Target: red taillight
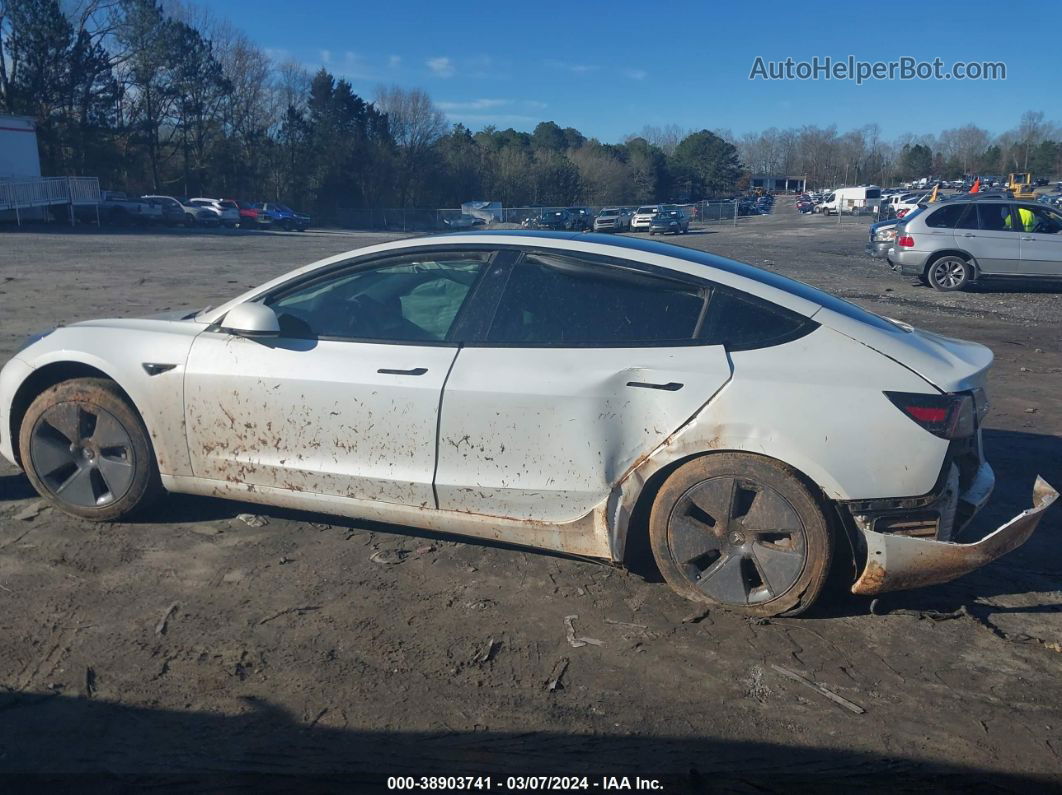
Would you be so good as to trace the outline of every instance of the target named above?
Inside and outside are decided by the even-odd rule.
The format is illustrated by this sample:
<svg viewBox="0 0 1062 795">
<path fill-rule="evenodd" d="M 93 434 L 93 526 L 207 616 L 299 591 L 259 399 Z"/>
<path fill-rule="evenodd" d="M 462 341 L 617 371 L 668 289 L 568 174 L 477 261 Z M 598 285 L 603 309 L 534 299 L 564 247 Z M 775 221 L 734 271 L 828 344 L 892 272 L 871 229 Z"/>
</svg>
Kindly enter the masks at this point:
<svg viewBox="0 0 1062 795">
<path fill-rule="evenodd" d="M 900 247 L 914 247 L 915 243 L 913 237 L 909 235 L 902 235 L 897 238 L 897 245 Z"/>
<path fill-rule="evenodd" d="M 909 414 L 912 418 L 921 423 L 944 423 L 948 415 L 948 409 L 944 407 L 910 406 L 900 406 L 904 411 Z"/>
<path fill-rule="evenodd" d="M 974 399 L 968 394 L 946 394 L 938 395 L 915 393 L 885 392 L 886 397 L 913 421 L 934 435 L 948 439 L 962 438 L 973 434 L 976 429 Z"/>
<path fill-rule="evenodd" d="M 908 210 L 906 209 L 901 209 L 897 211 L 896 216 L 898 218 L 902 218 L 907 214 Z"/>
</svg>

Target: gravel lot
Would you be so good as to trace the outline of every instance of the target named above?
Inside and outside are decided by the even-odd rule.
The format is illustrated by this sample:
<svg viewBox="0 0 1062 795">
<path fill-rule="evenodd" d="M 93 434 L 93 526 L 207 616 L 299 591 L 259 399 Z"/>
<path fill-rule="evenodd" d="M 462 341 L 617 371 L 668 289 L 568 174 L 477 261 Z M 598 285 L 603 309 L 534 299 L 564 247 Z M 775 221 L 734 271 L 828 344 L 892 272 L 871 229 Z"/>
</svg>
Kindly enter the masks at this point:
<svg viewBox="0 0 1062 795">
<path fill-rule="evenodd" d="M 379 774 L 555 773 L 666 776 L 672 791 L 793 785 L 828 775 L 871 790 L 935 787 L 958 789 L 993 778 L 1005 791 L 1060 784 L 1062 763 L 1062 595 L 1061 508 L 1052 509 L 1027 547 L 952 584 L 883 598 L 872 615 L 866 601 L 842 594 L 811 618 L 750 621 L 719 610 L 701 616 L 660 581 L 593 563 L 384 526 L 173 496 L 145 523 L 98 526 L 28 507 L 37 502 L 24 478 L 4 463 L 0 473 L 0 773 L 76 774 L 79 788 L 112 785 L 116 777 L 163 775 L 166 787 L 180 788 L 185 776 L 252 774 L 255 789 L 282 788 L 285 775 L 314 772 L 338 787 L 379 783 Z M 947 295 L 911 285 L 863 254 L 865 225 L 796 214 L 782 202 L 775 215 L 694 231 L 674 242 L 744 260 L 812 283 L 893 318 L 989 345 L 996 353 L 985 447 L 999 479 L 996 494 L 976 523 L 984 531 L 1028 507 L 1035 473 L 1062 487 L 1062 291 L 1004 287 Z M 6 231 L 0 232 L 0 361 L 30 332 L 90 317 L 143 314 L 216 303 L 295 266 L 391 237 L 367 233 Z M 771 666 L 795 670 L 866 710 L 852 713 Z M 563 619 L 575 614 L 577 630 L 603 644 L 569 647 Z M 268 515 L 268 525 L 254 528 L 235 518 L 243 510 Z M 545 685 L 562 667 L 561 687 L 551 692 Z"/>
</svg>

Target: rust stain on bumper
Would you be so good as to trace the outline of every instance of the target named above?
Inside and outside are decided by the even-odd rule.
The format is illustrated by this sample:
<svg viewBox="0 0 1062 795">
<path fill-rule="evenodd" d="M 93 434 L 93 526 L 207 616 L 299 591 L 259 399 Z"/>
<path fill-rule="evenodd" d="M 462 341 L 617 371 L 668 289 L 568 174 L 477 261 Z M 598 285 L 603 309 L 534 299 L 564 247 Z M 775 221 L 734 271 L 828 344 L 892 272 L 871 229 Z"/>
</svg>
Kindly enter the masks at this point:
<svg viewBox="0 0 1062 795">
<path fill-rule="evenodd" d="M 973 543 L 963 544 L 876 532 L 861 528 L 867 547 L 867 563 L 863 572 L 851 589 L 854 594 L 873 595 L 890 591 L 910 589 L 950 581 L 983 566 L 1022 545 L 1035 530 L 1043 513 L 1058 497 L 1058 492 L 1039 476 L 1033 488 L 1033 507 L 1024 511 L 981 540 Z"/>
</svg>

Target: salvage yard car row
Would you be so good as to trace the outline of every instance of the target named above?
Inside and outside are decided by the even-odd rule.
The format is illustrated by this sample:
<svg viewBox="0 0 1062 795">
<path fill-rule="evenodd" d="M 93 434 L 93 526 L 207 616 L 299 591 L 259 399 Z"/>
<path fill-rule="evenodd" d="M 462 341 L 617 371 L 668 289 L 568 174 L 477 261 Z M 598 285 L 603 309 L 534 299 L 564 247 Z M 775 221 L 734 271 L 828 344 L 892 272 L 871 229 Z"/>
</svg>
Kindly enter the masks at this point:
<svg viewBox="0 0 1062 795">
<path fill-rule="evenodd" d="M 148 195 L 133 197 L 121 192 L 103 190 L 98 208 L 87 204 L 78 208 L 77 215 L 83 222 L 95 222 L 97 209 L 100 222 L 112 225 L 134 225 L 157 224 L 169 226 L 202 227 L 220 227 L 250 229 L 279 229 L 287 231 L 304 231 L 310 226 L 311 218 L 277 202 L 252 202 L 206 197 L 181 198 L 168 195 Z"/>
</svg>

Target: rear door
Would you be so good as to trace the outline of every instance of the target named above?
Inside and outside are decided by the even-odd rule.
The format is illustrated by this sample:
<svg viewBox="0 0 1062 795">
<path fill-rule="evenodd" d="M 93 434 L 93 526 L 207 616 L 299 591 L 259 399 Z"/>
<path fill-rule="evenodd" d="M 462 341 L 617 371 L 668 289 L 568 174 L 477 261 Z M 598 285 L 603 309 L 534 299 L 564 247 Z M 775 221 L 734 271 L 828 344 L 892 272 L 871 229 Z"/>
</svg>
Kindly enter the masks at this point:
<svg viewBox="0 0 1062 795">
<path fill-rule="evenodd" d="M 584 255 L 531 250 L 499 280 L 496 306 L 484 317 L 478 340 L 463 347 L 447 381 L 442 401 L 436 491 L 440 508 L 553 523 L 576 520 L 601 503 L 626 472 L 696 413 L 729 379 L 732 371 L 724 346 L 697 343 L 705 317 L 707 291 L 704 287 L 611 265 Z"/>
<path fill-rule="evenodd" d="M 1021 271 L 1029 276 L 1062 277 L 1062 213 L 1047 207 L 1028 207 L 1033 217 L 1031 228 L 1023 223 L 1020 235 Z"/>
<path fill-rule="evenodd" d="M 978 224 L 976 229 L 956 229 L 956 239 L 959 244 L 975 257 L 981 272 L 987 275 L 1008 275 L 1020 272 L 1019 236 L 1012 215 L 1013 206 L 1006 202 L 974 202 L 977 212 Z M 966 224 L 972 222 L 972 217 L 968 215 Z"/>
</svg>

